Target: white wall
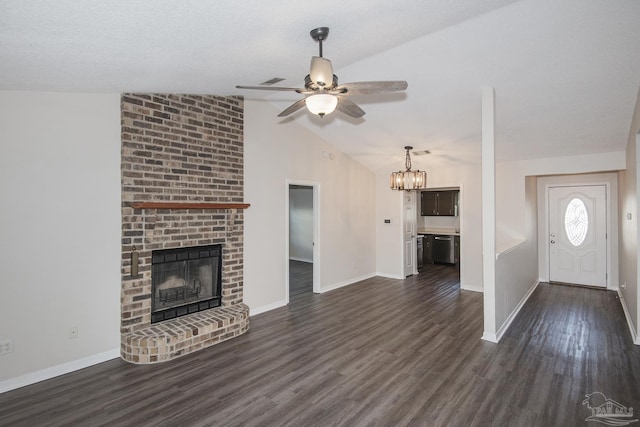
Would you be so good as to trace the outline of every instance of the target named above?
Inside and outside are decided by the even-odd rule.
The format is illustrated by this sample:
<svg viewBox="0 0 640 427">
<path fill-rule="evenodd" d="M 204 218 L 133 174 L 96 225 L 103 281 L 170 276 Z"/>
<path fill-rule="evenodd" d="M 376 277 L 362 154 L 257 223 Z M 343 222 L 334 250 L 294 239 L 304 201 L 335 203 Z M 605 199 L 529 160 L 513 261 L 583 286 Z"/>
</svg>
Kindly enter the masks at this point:
<svg viewBox="0 0 640 427">
<path fill-rule="evenodd" d="M 120 342 L 119 324 L 120 304 L 120 94 L 72 94 L 25 92 L 0 92 L 0 121 L 2 152 L 0 156 L 0 198 L 2 205 L 0 220 L 0 269 L 2 276 L 0 307 L 0 340 L 13 339 L 14 352 L 0 357 L 0 382 L 25 376 L 107 352 L 117 358 Z M 69 329 L 78 326 L 79 338 L 69 339 Z"/>
<path fill-rule="evenodd" d="M 289 190 L 289 259 L 308 262 L 313 262 L 313 188 L 309 187 L 291 186 Z"/>
<path fill-rule="evenodd" d="M 501 162 L 496 165 L 497 174 L 496 187 L 496 239 L 497 253 L 524 240 L 525 236 L 525 177 L 520 170 L 521 166 L 519 162 Z"/>
<path fill-rule="evenodd" d="M 638 290 L 638 265 L 640 265 L 640 255 L 638 251 L 639 214 L 638 205 L 638 192 L 640 188 L 638 169 L 640 162 L 640 152 L 637 147 L 640 142 L 640 92 L 638 95 L 626 150 L 626 170 L 619 173 L 620 196 L 619 205 L 620 230 L 619 234 L 620 242 L 620 292 L 627 317 L 636 344 L 640 344 L 640 294 Z"/>
<path fill-rule="evenodd" d="M 418 202 L 418 225 L 417 223 L 418 230 L 425 229 L 435 229 L 454 230 L 459 228 L 460 220 L 460 216 L 420 216 L 420 199 Z"/>
<path fill-rule="evenodd" d="M 376 216 L 375 220 L 376 250 L 376 275 L 400 279 L 404 279 L 403 268 L 403 235 L 402 222 L 403 216 L 402 201 L 403 191 L 391 190 L 389 186 L 389 177 L 390 173 L 378 173 L 376 176 Z M 391 221 L 388 224 L 384 222 L 387 219 Z"/>
<path fill-rule="evenodd" d="M 512 162 L 513 166 L 519 169 L 519 174 L 526 176 L 536 176 L 566 174 L 577 174 L 615 171 L 620 170 L 625 168 L 625 151 L 617 151 L 594 154 L 590 154 L 571 156 L 562 156 L 550 158 L 542 158 L 516 162 Z"/>
<path fill-rule="evenodd" d="M 374 174 L 292 120 L 276 118 L 279 111 L 265 102 L 245 100 L 245 201 L 252 205 L 245 211 L 244 300 L 255 313 L 282 305 L 286 302 L 285 270 L 288 257 L 286 253 L 286 198 L 288 194 L 286 179 L 320 183 L 319 217 L 319 239 L 315 243 L 320 245 L 320 290 L 325 291 L 374 275 L 376 270 L 375 183 Z"/>
<path fill-rule="evenodd" d="M 495 305 L 496 337 L 498 341 L 538 283 L 537 258 L 537 189 L 535 177 L 526 177 L 522 182 L 518 192 L 522 195 L 523 216 L 516 221 L 522 224 L 522 229 L 514 232 L 522 234 L 522 238 L 517 244 L 502 252 L 497 256 L 496 264 Z M 497 193 L 498 201 L 504 197 L 502 193 Z M 497 214 L 502 212 L 497 210 Z"/>
</svg>

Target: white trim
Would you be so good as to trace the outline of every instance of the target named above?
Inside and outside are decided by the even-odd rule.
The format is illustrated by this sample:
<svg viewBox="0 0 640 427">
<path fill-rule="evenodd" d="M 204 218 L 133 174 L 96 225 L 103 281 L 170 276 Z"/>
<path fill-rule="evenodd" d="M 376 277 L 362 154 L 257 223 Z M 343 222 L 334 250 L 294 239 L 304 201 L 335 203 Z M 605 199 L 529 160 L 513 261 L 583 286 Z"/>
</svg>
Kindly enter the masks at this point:
<svg viewBox="0 0 640 427">
<path fill-rule="evenodd" d="M 395 279 L 400 280 L 404 280 L 405 278 L 401 275 L 385 273 L 380 272 L 377 272 L 373 275 L 385 278 Z"/>
<path fill-rule="evenodd" d="M 0 393 L 6 392 L 43 381 L 95 365 L 114 359 L 120 358 L 120 349 L 118 348 L 90 356 L 47 368 L 0 382 Z"/>
<path fill-rule="evenodd" d="M 377 275 L 374 273 L 370 273 L 341 282 L 325 287 L 320 290 L 320 293 L 324 293 L 346 286 L 347 286 L 373 277 Z"/>
<path fill-rule="evenodd" d="M 536 281 L 530 288 L 520 301 L 518 304 L 500 327 L 495 335 L 496 340 L 491 342 L 499 342 L 504 334 L 508 329 L 515 318 L 539 284 L 541 282 Z"/>
<path fill-rule="evenodd" d="M 554 188 L 568 188 L 591 187 L 604 187 L 605 195 L 605 234 L 607 237 L 605 240 L 605 286 L 602 287 L 612 291 L 611 284 L 612 273 L 611 270 L 611 243 L 612 239 L 607 236 L 612 236 L 611 231 L 611 218 L 610 205 L 613 200 L 611 196 L 610 182 L 594 182 L 583 184 L 548 184 L 545 186 L 546 210 L 545 228 L 546 232 L 545 240 L 546 244 L 547 270 L 548 281 L 551 281 L 551 259 L 550 242 L 548 237 L 550 232 L 549 227 L 551 214 L 550 210 L 551 206 L 550 196 L 551 198 L 550 190 Z"/>
<path fill-rule="evenodd" d="M 482 204 L 481 208 L 482 236 L 482 261 L 483 307 L 484 331 L 483 338 L 491 341 L 496 334 L 497 325 L 496 318 L 496 292 L 495 288 L 496 278 L 496 263 L 495 259 L 496 247 L 496 204 L 495 200 L 496 190 L 495 132 L 495 90 L 491 87 L 482 89 L 482 102 L 481 157 L 481 186 Z"/>
<path fill-rule="evenodd" d="M 272 303 L 255 308 L 255 309 L 250 307 L 250 316 L 254 316 L 275 309 L 285 306 L 288 304 L 286 300 L 281 300 L 273 303 Z"/>
<path fill-rule="evenodd" d="M 494 343 L 498 343 L 499 341 L 495 333 L 489 333 L 485 331 L 482 336 L 481 338 L 482 340 Z"/>
<path fill-rule="evenodd" d="M 461 283 L 460 288 L 462 290 L 475 292 L 482 293 L 485 292 L 481 286 L 472 286 L 462 285 Z"/>
<path fill-rule="evenodd" d="M 313 263 L 313 259 L 302 258 L 296 257 L 289 257 L 290 262 L 291 261 L 295 261 L 309 263 Z"/>
<path fill-rule="evenodd" d="M 511 252 L 517 248 L 528 242 L 525 238 L 518 238 L 512 240 L 508 242 L 503 243 L 496 248 L 496 261 L 501 257 Z"/>
<path fill-rule="evenodd" d="M 622 292 L 618 288 L 617 292 L 620 301 L 626 318 L 631 336 L 634 344 L 636 345 L 640 345 L 640 334 L 637 333 L 635 329 Z"/>
<path fill-rule="evenodd" d="M 313 237 L 314 241 L 313 246 L 313 264 L 312 271 L 313 293 L 319 293 L 321 284 L 321 261 L 320 252 L 321 233 L 320 235 L 321 227 L 321 184 L 318 182 L 314 182 L 313 185 Z"/>
<path fill-rule="evenodd" d="M 549 189 L 553 187 L 571 187 L 594 186 L 602 185 L 606 187 L 606 225 L 607 241 L 606 252 L 607 290 L 616 290 L 616 284 L 620 273 L 616 267 L 619 258 L 618 247 L 618 234 L 620 226 L 618 220 L 618 181 L 615 172 L 594 172 L 585 174 L 538 176 L 538 235 L 539 275 L 547 276 L 540 278 L 540 282 L 548 282 L 550 277 L 549 227 Z M 546 274 L 541 274 L 543 266 Z M 543 204 L 539 203 L 542 196 Z M 542 229 L 544 234 L 539 234 Z"/>
</svg>

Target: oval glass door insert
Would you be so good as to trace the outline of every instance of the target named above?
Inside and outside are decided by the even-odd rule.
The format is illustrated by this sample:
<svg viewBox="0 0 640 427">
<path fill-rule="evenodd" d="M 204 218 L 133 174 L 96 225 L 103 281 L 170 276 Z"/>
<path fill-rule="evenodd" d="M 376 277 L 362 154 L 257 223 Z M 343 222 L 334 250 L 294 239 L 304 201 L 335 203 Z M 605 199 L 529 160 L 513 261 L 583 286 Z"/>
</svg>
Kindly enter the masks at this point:
<svg viewBox="0 0 640 427">
<path fill-rule="evenodd" d="M 574 246 L 578 246 L 582 244 L 586 238 L 588 230 L 588 225 L 589 221 L 587 209 L 583 201 L 578 198 L 573 198 L 567 206 L 564 216 L 565 229 L 568 240 Z"/>
</svg>

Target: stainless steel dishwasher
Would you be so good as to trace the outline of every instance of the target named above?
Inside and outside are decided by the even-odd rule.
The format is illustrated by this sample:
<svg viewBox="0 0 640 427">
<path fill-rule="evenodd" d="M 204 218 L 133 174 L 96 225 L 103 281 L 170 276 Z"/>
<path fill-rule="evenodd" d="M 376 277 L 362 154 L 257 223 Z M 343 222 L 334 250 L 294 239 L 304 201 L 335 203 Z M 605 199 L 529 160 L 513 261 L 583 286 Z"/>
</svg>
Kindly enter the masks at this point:
<svg viewBox="0 0 640 427">
<path fill-rule="evenodd" d="M 433 261 L 437 263 L 442 263 L 455 264 L 455 253 L 454 236 L 450 235 L 434 235 L 433 240 Z"/>
</svg>

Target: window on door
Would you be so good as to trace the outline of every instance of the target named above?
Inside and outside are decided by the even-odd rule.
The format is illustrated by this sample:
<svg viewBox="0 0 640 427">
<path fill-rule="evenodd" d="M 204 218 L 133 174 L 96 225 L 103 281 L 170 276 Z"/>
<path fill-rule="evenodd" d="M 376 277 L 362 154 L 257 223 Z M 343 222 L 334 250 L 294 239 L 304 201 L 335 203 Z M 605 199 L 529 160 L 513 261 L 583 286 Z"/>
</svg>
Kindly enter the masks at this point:
<svg viewBox="0 0 640 427">
<path fill-rule="evenodd" d="M 576 247 L 581 245 L 585 240 L 589 227 L 589 221 L 588 212 L 584 203 L 580 198 L 573 198 L 568 204 L 565 210 L 564 217 L 565 230 L 568 239 L 571 244 Z"/>
</svg>

